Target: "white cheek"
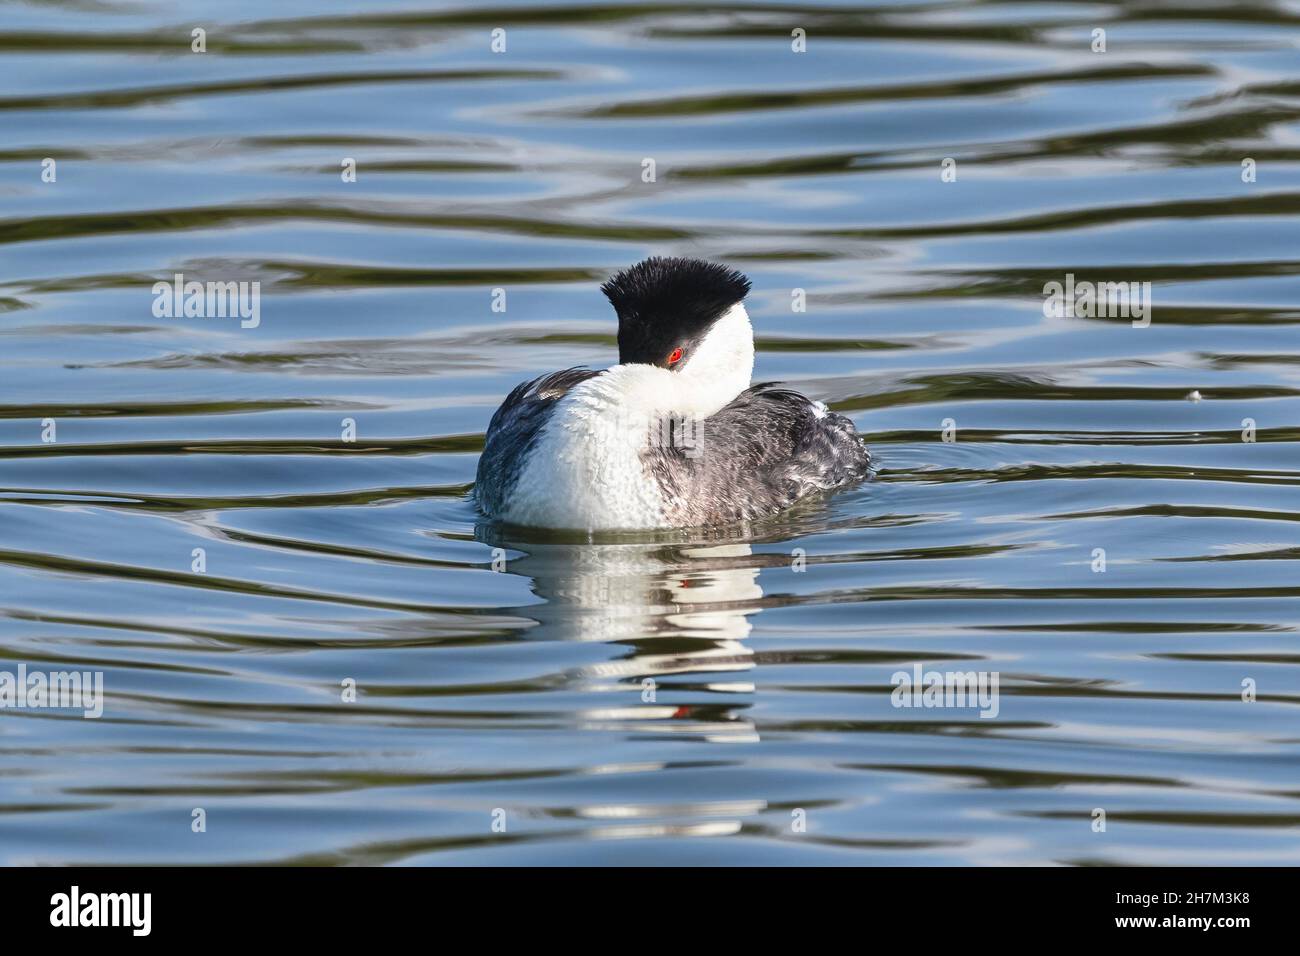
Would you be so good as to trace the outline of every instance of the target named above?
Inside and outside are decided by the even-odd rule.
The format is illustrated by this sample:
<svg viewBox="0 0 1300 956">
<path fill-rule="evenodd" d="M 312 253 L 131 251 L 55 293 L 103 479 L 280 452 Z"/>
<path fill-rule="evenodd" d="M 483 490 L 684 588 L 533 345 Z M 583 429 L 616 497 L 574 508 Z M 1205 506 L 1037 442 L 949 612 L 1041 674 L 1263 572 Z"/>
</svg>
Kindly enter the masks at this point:
<svg viewBox="0 0 1300 956">
<path fill-rule="evenodd" d="M 716 412 L 749 387 L 753 368 L 753 330 L 743 304 L 738 303 L 722 318 L 717 321 L 699 346 L 687 365 L 680 370 L 682 381 L 680 411 L 706 416 Z"/>
</svg>

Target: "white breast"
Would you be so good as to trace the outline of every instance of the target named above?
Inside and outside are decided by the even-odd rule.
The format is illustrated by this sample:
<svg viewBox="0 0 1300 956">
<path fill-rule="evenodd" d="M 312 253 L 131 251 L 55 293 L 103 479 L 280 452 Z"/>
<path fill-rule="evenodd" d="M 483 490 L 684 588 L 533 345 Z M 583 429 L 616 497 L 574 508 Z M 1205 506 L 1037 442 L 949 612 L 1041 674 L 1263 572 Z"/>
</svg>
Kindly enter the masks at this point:
<svg viewBox="0 0 1300 956">
<path fill-rule="evenodd" d="M 509 522 L 528 526 L 570 529 L 648 529 L 666 526 L 664 501 L 659 487 L 645 471 L 640 459 L 660 415 L 654 395 L 666 393 L 673 383 L 663 378 L 674 374 L 649 365 L 617 366 L 574 387 L 558 404 L 533 445 L 501 518 Z"/>
<path fill-rule="evenodd" d="M 651 441 L 670 441 L 661 424 L 672 415 L 701 425 L 749 386 L 754 360 L 753 333 L 744 305 L 738 302 L 718 319 L 678 372 L 642 364 L 618 365 L 576 386 L 558 402 L 531 450 L 500 518 L 526 526 L 573 529 L 651 529 L 671 526 L 661 488 L 644 467 L 640 456 Z"/>
</svg>

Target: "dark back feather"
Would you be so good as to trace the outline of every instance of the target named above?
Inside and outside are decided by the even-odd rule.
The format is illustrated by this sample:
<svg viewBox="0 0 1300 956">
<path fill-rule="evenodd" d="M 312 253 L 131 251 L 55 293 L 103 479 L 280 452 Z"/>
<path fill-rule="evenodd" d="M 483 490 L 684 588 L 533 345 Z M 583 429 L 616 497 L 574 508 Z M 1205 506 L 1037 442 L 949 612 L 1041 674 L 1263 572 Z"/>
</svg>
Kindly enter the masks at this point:
<svg viewBox="0 0 1300 956">
<path fill-rule="evenodd" d="M 670 442 L 647 450 L 642 458 L 649 472 L 660 484 L 670 502 L 670 518 L 679 526 L 712 525 L 760 518 L 780 512 L 808 493 L 841 488 L 869 477 L 871 457 L 849 418 L 821 410 L 807 397 L 770 382 L 750 388 L 699 426 L 696 448 L 682 448 Z"/>
</svg>

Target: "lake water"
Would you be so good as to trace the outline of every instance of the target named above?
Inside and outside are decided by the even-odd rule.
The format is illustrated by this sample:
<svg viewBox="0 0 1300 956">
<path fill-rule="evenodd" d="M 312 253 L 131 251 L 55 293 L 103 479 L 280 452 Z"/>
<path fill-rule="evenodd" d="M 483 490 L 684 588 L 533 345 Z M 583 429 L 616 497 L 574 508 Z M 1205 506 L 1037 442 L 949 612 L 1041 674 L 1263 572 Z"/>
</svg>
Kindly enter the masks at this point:
<svg viewBox="0 0 1300 956">
<path fill-rule="evenodd" d="M 0 670 L 103 672 L 104 715 L 34 708 L 0 710 L 0 863 L 623 864 L 1292 864 L 1300 862 L 1300 228 L 1300 93 L 1296 4 L 1005 3 L 480 5 L 226 2 L 0 4 Z M 487 420 L 510 386 L 555 367 L 615 362 L 614 319 L 596 286 L 608 273 L 653 253 L 719 258 L 751 276 L 758 380 L 783 380 L 852 417 L 879 459 L 875 481 L 748 529 L 595 538 L 506 532 L 480 524 L 468 497 Z M 154 282 L 259 281 L 259 320 L 154 316 Z M 1045 315 L 1044 284 L 1074 280 L 1151 284 L 1152 319 Z M 894 707 L 896 673 L 997 674 L 997 709 Z"/>
</svg>

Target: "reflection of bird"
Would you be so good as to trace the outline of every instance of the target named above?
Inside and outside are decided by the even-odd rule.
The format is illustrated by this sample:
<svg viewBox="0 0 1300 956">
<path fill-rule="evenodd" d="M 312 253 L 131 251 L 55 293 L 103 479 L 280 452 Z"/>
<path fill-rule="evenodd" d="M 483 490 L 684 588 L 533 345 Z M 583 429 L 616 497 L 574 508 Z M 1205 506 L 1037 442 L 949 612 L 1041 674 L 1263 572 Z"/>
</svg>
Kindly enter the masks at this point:
<svg viewBox="0 0 1300 956">
<path fill-rule="evenodd" d="M 526 553 L 508 562 L 508 572 L 531 577 L 533 592 L 545 602 L 517 610 L 538 623 L 528 633 L 530 639 L 619 643 L 631 648 L 631 654 L 583 666 L 579 674 L 590 691 L 618 694 L 620 703 L 583 709 L 584 722 L 671 721 L 672 730 L 731 740 L 754 738 L 753 726 L 733 713 L 739 702 L 733 695 L 750 695 L 754 689 L 752 682 L 736 679 L 740 672 L 754 669 L 753 651 L 743 643 L 751 628 L 746 616 L 758 610 L 762 592 L 748 544 L 689 546 L 661 544 L 510 544 Z M 720 674 L 727 679 L 690 684 L 690 694 L 706 693 L 704 702 L 683 701 L 677 688 L 663 678 L 686 674 Z M 482 532 L 503 543 L 485 524 Z"/>
<path fill-rule="evenodd" d="M 585 529 L 642 529 L 714 525 L 774 514 L 811 492 L 843 487 L 867 476 L 871 458 L 850 421 L 799 394 L 768 383 L 750 387 L 754 353 L 753 332 L 742 301 L 750 287 L 744 275 L 717 264 L 680 258 L 651 258 L 615 276 L 602 287 L 618 314 L 619 364 L 606 370 L 568 369 L 524 383 L 513 390 L 491 420 L 477 473 L 476 500 L 488 516 L 521 526 Z"/>
</svg>

